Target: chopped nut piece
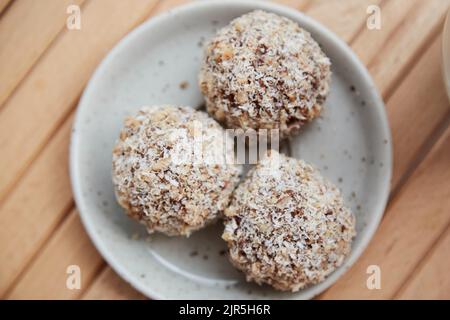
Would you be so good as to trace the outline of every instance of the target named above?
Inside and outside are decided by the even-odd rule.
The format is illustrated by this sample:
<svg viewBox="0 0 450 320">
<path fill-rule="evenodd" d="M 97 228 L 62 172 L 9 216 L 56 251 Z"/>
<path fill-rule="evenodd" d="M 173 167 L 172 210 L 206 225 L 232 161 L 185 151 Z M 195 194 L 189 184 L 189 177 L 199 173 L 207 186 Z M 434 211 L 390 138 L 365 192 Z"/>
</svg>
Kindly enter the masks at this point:
<svg viewBox="0 0 450 320">
<path fill-rule="evenodd" d="M 232 58 L 233 57 L 233 53 L 232 50 L 231 50 L 228 49 L 224 51 L 222 55 L 222 59 L 224 60 L 228 60 Z"/>
<path fill-rule="evenodd" d="M 161 171 L 166 169 L 169 165 L 171 160 L 169 159 L 171 158 L 164 158 L 159 160 L 152 166 L 152 170 L 155 171 Z"/>
</svg>

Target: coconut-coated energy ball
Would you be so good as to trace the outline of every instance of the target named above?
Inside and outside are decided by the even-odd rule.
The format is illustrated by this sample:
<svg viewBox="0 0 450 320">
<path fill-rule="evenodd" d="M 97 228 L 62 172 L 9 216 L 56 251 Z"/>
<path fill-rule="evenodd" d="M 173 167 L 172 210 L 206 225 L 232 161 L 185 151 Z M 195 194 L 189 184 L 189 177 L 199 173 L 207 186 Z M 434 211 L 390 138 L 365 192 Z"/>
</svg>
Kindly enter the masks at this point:
<svg viewBox="0 0 450 320">
<path fill-rule="evenodd" d="M 225 229 L 222 237 L 228 244 L 230 259 L 233 265 L 244 272 L 248 281 L 254 281 L 259 284 L 268 284 L 279 290 L 295 292 L 310 285 L 318 283 L 342 264 L 345 258 L 350 252 L 352 239 L 355 235 L 355 218 L 349 209 L 345 207 L 341 194 L 337 187 L 323 177 L 315 168 L 303 161 L 281 155 L 274 151 L 249 172 L 244 181 L 236 190 L 230 206 L 225 212 Z"/>
<path fill-rule="evenodd" d="M 217 218 L 228 204 L 233 190 L 238 183 L 241 168 L 233 164 L 228 164 L 225 158 L 226 154 L 233 154 L 233 144 L 225 141 L 227 137 L 219 124 L 205 113 L 189 107 L 156 106 L 143 108 L 134 116 L 127 118 L 113 152 L 112 169 L 112 177 L 117 199 L 128 215 L 145 225 L 150 233 L 157 231 L 170 235 L 189 235 Z"/>
<path fill-rule="evenodd" d="M 231 128 L 280 129 L 280 137 L 284 138 L 298 131 L 303 125 L 319 115 L 329 90 L 330 72 L 330 61 L 310 34 L 293 21 L 275 14 L 257 10 L 234 19 L 230 24 L 219 30 L 207 45 L 199 77 L 199 84 L 206 101 L 207 111 L 216 119 Z"/>
</svg>

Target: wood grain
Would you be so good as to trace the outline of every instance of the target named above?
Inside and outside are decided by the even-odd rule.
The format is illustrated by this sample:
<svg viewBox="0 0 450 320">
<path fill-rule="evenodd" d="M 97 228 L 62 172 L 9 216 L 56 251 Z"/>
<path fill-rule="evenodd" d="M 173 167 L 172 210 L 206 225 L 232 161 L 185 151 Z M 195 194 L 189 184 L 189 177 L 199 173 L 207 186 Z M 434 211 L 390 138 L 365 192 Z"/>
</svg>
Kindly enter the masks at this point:
<svg viewBox="0 0 450 320">
<path fill-rule="evenodd" d="M 352 48 L 362 61 L 367 64 L 371 63 L 379 55 L 381 50 L 393 35 L 401 26 L 404 21 L 413 9 L 418 5 L 419 1 L 404 0 L 384 1 L 381 6 L 381 29 L 375 29 L 363 28 L 359 34 L 355 38 L 352 44 Z M 417 41 L 410 44 L 417 47 Z M 372 73 L 377 69 L 371 69 Z"/>
<path fill-rule="evenodd" d="M 58 229 L 52 236 L 50 240 L 42 249 L 39 255 L 27 269 L 25 275 L 21 280 L 7 296 L 8 299 L 71 299 L 78 298 L 89 285 L 97 273 L 96 273 L 103 264 L 102 259 L 86 234 L 77 212 L 73 210 Z M 81 272 L 81 285 L 80 290 L 67 288 L 66 283 L 67 276 L 67 268 L 72 265 L 79 267 Z"/>
<path fill-rule="evenodd" d="M 306 11 L 314 2 L 314 0 L 277 0 L 272 2 L 291 7 L 300 11 Z"/>
<path fill-rule="evenodd" d="M 4 10 L 6 10 L 7 6 L 13 1 L 11 0 L 0 0 L 0 17 Z"/>
<path fill-rule="evenodd" d="M 409 75 L 401 85 L 401 89 L 397 90 L 389 101 L 387 110 L 390 121 L 393 142 L 394 160 L 394 168 L 393 172 L 392 185 L 396 188 L 403 176 L 414 163 L 419 156 L 422 148 L 428 142 L 434 131 L 448 116 L 450 112 L 450 107 L 441 74 L 441 66 L 439 62 L 441 59 L 441 37 L 437 37 L 430 46 L 421 60 L 420 59 Z"/>
<path fill-rule="evenodd" d="M 0 56 L 0 109 L 3 104 L 41 55 L 48 47 L 62 29 L 66 22 L 67 16 L 66 9 L 69 4 L 81 5 L 85 0 L 20 0 L 13 3 L 9 9 L 7 14 L 0 19 Z"/>
<path fill-rule="evenodd" d="M 434 128 L 444 119 L 448 118 L 449 110 L 449 105 L 440 74 L 440 37 L 438 37 L 420 60 L 389 101 L 387 106 L 389 119 L 392 130 L 394 149 L 394 161 L 393 186 L 397 187 L 402 176 L 406 174 L 418 156 L 421 148 L 428 140 L 433 133 Z M 346 276 L 324 295 L 325 298 L 348 297 L 352 294 L 358 295 L 360 290 L 366 290 L 360 286 L 361 280 L 364 276 L 368 261 L 364 260 L 365 254 L 361 260 L 350 270 Z M 373 244 L 367 251 L 380 249 L 371 254 L 372 258 L 383 253 L 378 243 L 373 239 Z M 385 215 L 387 217 L 392 214 L 397 214 L 395 210 L 389 209 Z M 395 283 L 397 287 L 401 285 L 403 279 L 399 278 Z M 358 280 L 354 280 L 354 274 L 358 274 Z M 388 293 L 393 294 L 394 289 Z M 356 284 L 352 285 L 353 280 Z"/>
<path fill-rule="evenodd" d="M 439 300 L 443 299 L 447 300 L 450 299 L 450 278 L 448 275 L 450 268 L 450 229 L 448 226 L 446 231 L 428 255 L 424 259 L 421 263 L 419 268 L 415 271 L 410 280 L 406 285 L 395 297 L 398 299 L 434 299 Z"/>
<path fill-rule="evenodd" d="M 120 0 L 100 0 L 87 3 L 83 10 L 83 24 L 81 30 L 64 30 L 49 50 L 45 52 L 40 61 L 30 72 L 15 93 L 8 101 L 1 112 L 0 121 L 0 150 L 7 150 L 0 159 L 0 200 L 4 197 L 8 190 L 22 174 L 68 114 L 72 109 L 89 77 L 102 58 L 123 35 L 146 18 L 158 0 L 133 0 L 124 2 Z"/>
<path fill-rule="evenodd" d="M 61 154 L 67 147 L 71 117 L 67 118 L 92 71 L 101 58 L 118 39 L 150 12 L 154 14 L 188 1 L 162 1 L 154 8 L 155 1 L 141 0 L 131 1 L 131 9 L 111 0 L 114 13 L 110 18 L 98 0 L 86 2 L 82 16 L 100 20 L 87 25 L 87 35 L 78 38 L 66 31 L 60 33 L 7 102 L 0 114 L 0 148 L 8 151 L 7 159 L 0 159 L 0 199 L 5 199 L 0 205 L 0 257 L 7 257 L 5 265 L 0 265 L 0 295 L 9 289 L 9 298 L 32 297 L 34 288 L 47 285 L 46 280 L 38 276 L 43 270 L 45 274 L 58 274 L 58 283 L 45 288 L 41 297 L 75 298 L 84 293 L 83 298 L 115 299 L 143 298 L 106 266 L 95 280 L 99 267 L 97 263 L 85 263 L 87 254 L 77 249 L 70 255 L 71 261 L 81 261 L 89 280 L 83 284 L 83 292 L 74 292 L 63 287 L 66 275 L 62 267 L 69 259 L 57 260 L 63 249 L 82 243 L 87 253 L 95 251 L 85 233 L 79 231 L 80 225 L 75 213 L 65 214 L 73 204 L 66 167 L 57 164 L 65 155 Z M 284 0 L 284 4 L 303 9 L 351 43 L 374 77 L 384 96 L 389 98 L 388 112 L 393 134 L 395 157 L 394 185 L 398 185 L 401 178 L 415 167 L 427 142 L 448 114 L 448 105 L 439 76 L 439 48 L 437 34 L 449 2 L 445 0 L 415 1 L 333 1 Z M 322 297 L 327 298 L 358 297 L 360 292 L 358 275 L 354 277 L 355 282 L 344 280 L 344 284 L 339 283 Z M 382 5 L 383 27 L 378 32 L 365 29 L 366 8 L 370 2 Z M 408 279 L 400 279 L 380 297 L 393 295 Z M 397 212 L 391 205 L 386 217 L 388 231 L 400 220 L 387 220 Z M 413 261 L 411 268 L 416 268 L 419 255 L 423 254 L 423 248 L 404 257 Z M 371 254 L 375 259 L 384 259 L 386 244 L 381 241 L 381 249 Z M 386 265 L 402 263 L 404 258 L 388 255 Z M 442 230 L 429 228 L 428 238 L 437 240 Z M 117 22 L 112 34 L 97 24 Z M 79 49 L 67 56 L 71 44 L 84 47 L 79 62 Z M 13 142 L 3 141 L 10 128 Z M 12 121 L 19 121 L 22 117 L 25 122 L 15 129 Z M 125 13 L 140 8 L 145 12 L 132 12 L 124 18 Z M 417 224 L 406 224 L 406 233 Z M 58 174 L 50 178 L 52 165 Z M 382 61 L 386 61 L 389 72 L 384 71 Z M 62 71 L 68 62 L 76 64 Z M 404 196 L 403 190 L 395 198 L 400 200 Z M 50 181 L 42 183 L 42 177 L 48 177 Z M 428 103 L 424 116 L 424 100 Z M 432 260 L 437 265 L 440 260 L 436 257 Z M 428 277 L 429 273 L 423 271 L 422 277 Z M 48 88 L 54 88 L 57 92 L 49 92 Z M 432 209 L 423 204 L 423 210 Z M 10 124 L 4 131 L 2 126 Z M 409 180 L 404 188 L 409 188 Z M 25 145 L 16 145 L 25 141 Z"/>
<path fill-rule="evenodd" d="M 87 291 L 85 295 L 83 295 L 83 299 L 108 300 L 133 299 L 140 299 L 138 300 L 147 299 L 143 295 L 138 292 L 127 283 L 114 272 L 111 268 L 107 267 L 102 272 L 98 278 L 94 281 L 92 285 Z"/>
<path fill-rule="evenodd" d="M 19 185 L 14 189 L 0 209 L 1 227 L 0 240 L 4 240 L 0 245 L 0 255 L 12 258 L 0 267 L 0 273 L 4 278 L 0 278 L 0 296 L 5 293 L 8 288 L 15 280 L 20 273 L 21 269 L 25 267 L 34 254 L 53 231 L 56 223 L 62 219 L 68 207 L 73 203 L 68 173 L 66 166 L 68 162 L 66 150 L 69 142 L 70 129 L 73 118 L 69 116 L 50 143 L 51 147 L 38 156 L 32 165 L 40 168 L 36 170 L 28 170 L 31 174 L 20 181 Z M 26 283 L 34 278 L 22 277 L 15 286 L 22 288 L 27 288 L 36 284 L 34 283 L 28 284 Z M 79 234 L 77 229 L 78 221 L 70 220 L 69 225 L 73 222 L 74 226 L 71 232 L 78 234 L 81 240 L 90 243 L 85 233 Z M 45 210 L 44 214 L 33 217 L 27 216 L 31 207 L 38 212 Z M 56 264 L 52 268 L 46 264 L 47 272 L 60 272 L 60 266 Z M 48 249 L 47 256 L 54 250 L 55 257 L 59 255 L 58 247 L 52 247 Z M 31 191 L 42 182 L 46 184 L 47 188 L 39 188 L 38 192 Z M 167 4 L 163 7 L 158 6 L 153 13 L 157 13 L 168 8 Z M 83 267 L 88 273 L 93 271 L 90 267 L 95 269 L 95 265 Z M 82 261 L 85 252 L 76 252 Z M 14 297 L 25 290 L 17 291 L 13 290 Z M 48 154 L 53 154 L 53 161 L 49 161 Z M 51 173 L 54 167 L 63 170 Z M 21 245 L 22 249 L 17 251 L 15 245 Z M 48 175 L 50 179 L 41 180 Z M 61 161 L 65 166 L 57 165 Z M 34 230 L 31 234 L 27 234 L 30 230 Z M 1 226 L 5 226 L 4 233 Z M 64 152 L 63 157 L 59 152 Z M 47 169 L 47 174 L 42 172 Z M 22 200 L 25 196 L 26 201 Z M 184 1 L 176 1 L 179 3 Z"/>
<path fill-rule="evenodd" d="M 408 73 L 420 55 L 425 49 L 430 39 L 441 32 L 445 15 L 450 5 L 450 0 L 417 1 L 413 11 L 408 13 L 408 17 L 391 36 L 382 49 L 378 51 L 376 56 L 369 66 L 372 71 L 375 82 L 385 98 L 389 98 L 391 94 L 395 91 L 402 78 Z M 418 42 L 417 37 L 418 34 L 426 41 Z"/>
<path fill-rule="evenodd" d="M 8 184 L 19 175 L 32 160 L 36 153 L 37 159 L 0 207 L 0 240 L 0 255 L 8 259 L 0 267 L 0 296 L 5 292 L 49 235 L 69 206 L 73 204 L 67 170 L 67 153 L 70 123 L 66 118 L 73 108 L 84 84 L 100 59 L 108 50 L 125 32 L 144 19 L 154 6 L 156 1 L 133 0 L 126 3 L 117 0 L 108 2 L 110 11 L 104 10 L 105 6 L 99 0 L 84 8 L 85 23 L 81 33 L 68 31 L 58 39 L 28 76 L 17 92 L 0 113 L 0 146 L 2 150 L 10 150 L 0 159 L 0 194 L 5 191 Z M 56 131 L 58 133 L 45 150 L 48 151 L 39 155 L 40 148 L 47 143 L 46 139 Z M 58 131 L 61 121 L 65 121 L 62 130 Z M 71 66 L 70 61 L 77 61 Z"/>
<path fill-rule="evenodd" d="M 156 5 L 153 12 L 152 11 L 152 16 L 154 16 L 179 6 L 187 4 L 193 1 L 191 0 L 165 0 L 160 2 Z M 198 1 L 200 0 L 195 0 Z"/>
<path fill-rule="evenodd" d="M 66 121 L 27 172 L 10 195 L 0 207 L 0 255 L 2 259 L 0 266 L 0 298 L 4 294 L 27 264 L 53 231 L 65 214 L 73 205 L 70 182 L 68 175 L 68 151 L 70 131 L 73 118 L 71 115 Z"/>
<path fill-rule="evenodd" d="M 450 171 L 448 167 L 450 160 L 450 130 L 449 128 L 389 206 L 387 213 L 369 247 L 349 272 L 344 275 L 333 287 L 322 295 L 323 299 L 345 298 L 370 299 L 385 299 L 392 298 L 410 276 L 416 267 L 425 256 L 428 250 L 446 229 L 450 221 Z M 368 290 L 366 286 L 367 275 L 366 270 L 369 265 L 377 265 L 381 268 L 382 276 L 382 290 Z"/>
<path fill-rule="evenodd" d="M 360 32 L 365 28 L 367 16 L 366 12 L 368 5 L 380 5 L 381 0 L 346 0 L 344 6 L 342 0 L 319 0 L 312 2 L 307 11 L 308 15 L 316 19 L 334 32 L 345 41 L 349 42 Z"/>
</svg>

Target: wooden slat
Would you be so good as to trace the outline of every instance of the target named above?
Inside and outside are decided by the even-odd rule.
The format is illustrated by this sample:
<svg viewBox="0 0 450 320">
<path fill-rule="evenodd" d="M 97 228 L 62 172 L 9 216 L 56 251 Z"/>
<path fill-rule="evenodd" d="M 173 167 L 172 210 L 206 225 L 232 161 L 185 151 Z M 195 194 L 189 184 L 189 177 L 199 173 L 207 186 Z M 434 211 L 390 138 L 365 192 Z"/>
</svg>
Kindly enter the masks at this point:
<svg viewBox="0 0 450 320">
<path fill-rule="evenodd" d="M 182 5 L 192 2 L 194 0 L 165 0 L 158 3 L 158 4 L 155 8 L 153 15 L 156 15 Z M 195 0 L 198 1 L 200 0 Z"/>
<path fill-rule="evenodd" d="M 21 279 L 17 285 L 20 289 L 19 291 L 13 290 L 17 294 L 24 292 L 33 292 L 33 287 L 38 284 L 32 282 L 28 284 L 29 277 L 26 276 Z M 165 10 L 169 7 L 166 2 L 163 6 L 158 6 L 158 12 Z M 46 267 L 49 272 L 55 272 L 57 271 L 47 265 Z M 40 219 L 40 226 L 46 226 L 45 222 Z M 39 243 L 33 242 L 28 242 L 32 244 L 36 244 L 37 245 L 32 247 L 34 248 L 39 246 Z M 23 191 L 22 188 L 19 188 L 18 193 L 22 195 Z M 65 146 L 66 142 L 59 144 L 61 148 Z M 22 251 L 25 256 L 29 255 L 27 251 Z M 64 199 L 69 200 L 69 197 L 66 193 Z M 16 219 L 16 224 L 20 224 L 20 219 L 17 221 Z M 54 208 L 58 208 L 58 205 L 55 204 Z M 47 198 L 39 196 L 39 199 Z M 175 1 L 178 3 L 186 1 Z M 45 284 L 45 279 L 43 283 L 39 284 L 41 285 Z M 65 176 L 62 178 L 67 179 Z M 59 267 L 57 264 L 55 267 Z M 27 275 L 28 273 L 31 271 L 27 271 Z M 40 162 L 38 158 L 38 163 Z M 86 235 L 81 235 L 84 237 Z M 28 287 L 28 285 L 31 286 L 32 287 Z M 57 254 L 57 252 L 54 253 Z M 76 225 L 75 228 L 76 230 Z M 46 232 L 41 232 L 44 233 Z M 81 254 L 83 253 L 78 253 Z"/>
<path fill-rule="evenodd" d="M 371 63 L 369 67 L 373 72 L 374 79 L 377 84 L 380 91 L 384 93 L 384 97 L 388 98 L 392 93 L 400 82 L 402 78 L 410 69 L 425 48 L 427 42 L 421 42 L 418 47 L 417 35 L 419 35 L 425 39 L 429 38 L 434 34 L 440 33 L 445 15 L 449 7 L 450 1 L 446 0 L 429 0 L 425 1 L 419 1 L 412 12 L 408 13 L 408 18 L 400 25 L 398 29 L 385 44 L 383 48 L 377 52 L 375 58 Z"/>
<path fill-rule="evenodd" d="M 404 0 L 396 0 L 392 1 L 387 1 L 383 3 L 381 11 L 381 29 L 377 29 L 371 30 L 367 28 L 363 28 L 357 36 L 352 44 L 352 48 L 354 51 L 364 63 L 368 64 L 373 61 L 395 32 L 397 32 L 403 21 L 410 13 L 412 9 L 418 5 L 418 1 Z M 410 44 L 417 47 L 417 41 L 415 41 Z M 403 37 L 407 35 L 403 34 L 400 36 Z M 372 75 L 375 70 L 372 68 Z"/>
<path fill-rule="evenodd" d="M 367 17 L 366 10 L 369 5 L 380 5 L 381 0 L 316 0 L 318 1 L 313 1 L 306 11 L 308 15 L 316 19 L 329 28 L 345 41 L 348 42 L 356 36 L 365 26 Z"/>
<path fill-rule="evenodd" d="M 450 111 L 448 99 L 443 82 L 441 72 L 441 37 L 437 37 L 434 41 L 408 77 L 401 85 L 400 89 L 395 92 L 388 103 L 387 110 L 392 130 L 394 161 L 394 166 L 392 182 L 393 187 L 397 187 L 401 179 L 404 174 L 411 166 L 420 154 L 422 147 L 427 143 L 435 128 L 447 118 Z"/>
<path fill-rule="evenodd" d="M 0 160 L 0 199 L 2 199 L 7 191 L 21 175 L 26 168 L 70 111 L 93 71 L 101 59 L 120 38 L 135 25 L 143 21 L 157 2 L 157 0 L 133 0 L 129 1 L 113 0 L 101 0 L 89 2 L 83 7 L 83 15 L 82 30 L 72 31 L 65 30 L 62 35 L 55 40 L 54 44 L 42 57 L 40 63 L 36 65 L 4 107 L 0 115 L 0 149 L 4 151 Z"/>
<path fill-rule="evenodd" d="M 46 142 L 46 136 L 50 135 L 73 108 L 84 84 L 100 59 L 123 34 L 146 17 L 157 2 L 153 0 L 137 0 L 125 2 L 118 0 L 108 1 L 108 7 L 103 0 L 88 3 L 83 10 L 84 22 L 81 33 L 67 32 L 56 40 L 55 45 L 47 52 L 0 114 L 0 146 L 2 153 L 0 176 L 0 189 L 18 175 L 24 165 L 23 160 L 27 156 L 32 159 L 33 154 L 39 152 L 40 146 Z M 6 258 L 4 263 L 0 264 L 0 296 L 4 293 L 52 231 L 72 202 L 71 190 L 67 170 L 67 153 L 70 122 L 66 120 L 62 128 L 44 151 L 33 164 L 0 208 L 0 255 Z"/>
<path fill-rule="evenodd" d="M 21 280 L 7 296 L 8 299 L 71 299 L 79 297 L 88 286 L 96 275 L 96 271 L 103 265 L 103 260 L 97 251 L 92 245 L 89 238 L 86 233 L 76 210 L 73 210 L 58 230 L 53 234 L 51 239 L 41 251 L 38 257 L 30 266 L 26 271 L 25 275 Z M 69 265 L 75 265 L 79 267 L 81 272 L 81 286 L 80 290 L 75 289 L 71 290 L 67 288 L 66 283 L 68 275 L 66 272 Z"/>
<path fill-rule="evenodd" d="M 314 0 L 276 0 L 272 2 L 274 2 L 296 9 L 300 11 L 305 11 L 313 4 Z M 269 1 L 271 0 L 267 0 L 265 1 Z"/>
<path fill-rule="evenodd" d="M 83 299 L 108 300 L 131 299 L 140 299 L 138 300 L 146 299 L 143 295 L 138 292 L 127 283 L 121 278 L 109 267 L 103 269 L 103 271 L 93 284 L 87 291 L 85 295 L 83 295 Z"/>
<path fill-rule="evenodd" d="M 1 15 L 6 8 L 12 1 L 13 0 L 0 0 L 0 17 Z"/>
<path fill-rule="evenodd" d="M 45 151 L 41 154 L 33 164 L 33 167 L 44 168 L 40 170 L 29 170 L 30 174 L 25 177 L 9 196 L 4 205 L 0 207 L 1 212 L 0 219 L 4 221 L 1 225 L 9 228 L 0 234 L 0 240 L 6 239 L 0 245 L 0 252 L 2 256 L 12 256 L 11 260 L 0 267 L 0 274 L 5 277 L 0 281 L 4 285 L 0 287 L 0 297 L 11 284 L 28 261 L 52 232 L 56 223 L 61 219 L 67 209 L 72 203 L 72 197 L 67 169 L 67 151 L 72 117 L 69 117 Z M 25 288 L 36 285 L 35 283 L 28 283 L 32 278 L 25 276 L 19 280 L 16 287 Z M 71 220 L 68 225 L 74 224 L 72 231 L 85 242 L 89 241 L 86 234 L 78 234 L 78 221 Z M 42 177 L 47 175 L 51 178 L 45 181 L 47 188 L 39 188 L 37 193 L 31 191 L 42 181 Z M 45 204 L 45 211 L 43 215 L 36 215 L 34 219 L 28 216 L 30 208 L 39 212 Z M 60 253 L 57 247 L 53 247 L 48 251 L 47 256 L 53 251 L 57 257 Z M 46 270 L 51 273 L 61 266 L 55 264 L 52 269 L 46 264 Z M 88 273 L 93 271 L 95 265 L 83 267 Z M 166 4 L 164 7 L 158 6 L 153 13 L 157 13 L 167 8 Z M 17 291 L 13 289 L 14 296 L 18 296 L 25 291 L 21 289 Z M 23 246 L 20 251 L 15 250 L 14 243 Z M 82 261 L 85 252 L 76 252 Z M 53 155 L 53 161 L 49 161 L 48 154 Z M 53 171 L 54 166 L 62 171 Z M 64 187 L 57 183 L 64 182 Z M 60 162 L 65 166 L 58 166 Z M 23 201 L 25 196 L 28 201 Z M 46 169 L 47 173 L 41 171 Z M 64 156 L 60 156 L 62 151 Z M 30 229 L 34 231 L 29 233 Z"/>
<path fill-rule="evenodd" d="M 426 254 L 429 248 L 440 236 L 450 222 L 450 171 L 448 167 L 450 160 L 450 128 L 440 140 L 389 206 L 388 211 L 369 247 L 355 265 L 329 290 L 322 295 L 323 299 L 345 298 L 368 299 L 392 298 L 410 276 L 412 272 Z M 369 265 L 377 265 L 381 268 L 382 290 L 368 290 L 366 286 L 367 275 L 366 270 Z"/>
<path fill-rule="evenodd" d="M 421 148 L 433 133 L 434 128 L 444 119 L 448 117 L 449 105 L 440 74 L 440 38 L 437 38 L 404 82 L 388 102 L 388 114 L 392 130 L 394 147 L 394 166 L 393 187 L 397 187 L 403 174 L 412 166 Z M 363 257 L 351 271 L 327 293 L 323 297 L 334 298 L 345 296 L 350 297 L 351 294 L 359 292 L 358 281 L 365 277 L 361 272 L 367 265 L 367 260 Z M 367 251 L 376 250 L 370 257 L 375 257 L 380 247 L 375 238 Z M 353 286 L 349 284 L 355 278 L 354 274 L 359 274 L 358 280 L 354 280 L 357 284 Z M 395 210 L 389 210 L 385 215 L 395 214 Z M 401 285 L 401 279 L 397 279 L 396 286 Z"/>
<path fill-rule="evenodd" d="M 85 0 L 20 0 L 12 4 L 8 11 L 0 20 L 0 67 L 0 108 L 37 60 L 57 35 L 64 28 L 67 18 L 66 9 L 69 4 L 81 5 Z"/>
<path fill-rule="evenodd" d="M 406 76 L 405 72 L 410 72 L 410 69 L 404 70 L 407 66 L 406 61 L 418 59 L 424 48 L 433 44 L 433 49 L 428 51 L 432 56 L 428 59 L 423 60 L 423 65 L 408 81 L 387 103 L 387 109 L 389 121 L 393 136 L 394 152 L 394 167 L 392 185 L 393 189 L 397 188 L 402 177 L 407 171 L 413 167 L 421 149 L 448 112 L 448 100 L 442 83 L 440 65 L 435 62 L 440 61 L 440 40 L 436 40 L 431 43 L 430 39 L 433 35 L 434 30 L 442 25 L 441 18 L 445 13 L 450 1 L 428 1 L 425 7 L 423 1 L 397 0 L 384 2 L 382 8 L 382 30 L 370 30 L 365 28 L 355 39 L 351 46 L 365 64 L 369 66 L 369 70 L 381 92 L 382 96 L 387 96 L 390 89 L 383 84 L 387 82 L 392 83 L 399 79 L 399 75 Z M 434 12 L 438 18 L 426 20 L 418 19 L 414 16 L 418 6 L 422 15 L 431 16 Z M 390 46 L 391 50 L 385 50 L 387 43 L 391 43 L 393 38 L 404 43 L 403 48 L 399 46 Z M 384 67 L 392 72 L 387 73 L 380 69 L 377 61 L 382 61 L 386 63 Z M 412 85 L 417 87 L 417 83 L 424 84 L 423 90 L 407 90 Z M 424 113 L 424 100 L 430 107 L 429 112 Z M 413 32 L 408 28 L 404 28 L 405 24 L 421 32 Z M 403 121 L 406 114 L 410 122 Z M 400 52 L 402 52 L 402 58 L 398 58 Z M 418 126 L 421 130 L 417 131 Z"/>
<path fill-rule="evenodd" d="M 450 228 L 448 228 L 431 252 L 421 264 L 421 267 L 416 271 L 407 284 L 396 296 L 397 299 L 443 299 L 447 300 L 450 299 L 450 278 L 448 274 L 450 269 Z M 450 210 L 449 206 L 446 210 Z M 448 193 L 448 199 L 450 196 Z"/>
<path fill-rule="evenodd" d="M 117 276 L 111 271 L 107 271 L 110 269 L 106 269 L 103 273 L 101 278 L 96 279 L 93 286 L 89 288 L 88 292 L 96 292 L 95 294 L 102 297 L 107 298 L 109 294 L 105 290 L 113 292 L 116 285 L 120 285 L 121 281 L 117 281 Z M 384 43 L 389 37 L 390 31 L 384 31 L 387 30 L 392 30 L 388 28 L 396 29 L 394 23 L 392 27 L 389 23 L 393 20 L 389 20 L 389 22 L 384 23 L 383 28 L 380 32 L 376 34 L 381 37 L 382 41 L 378 41 L 379 45 L 378 50 L 374 46 L 372 50 L 378 51 Z M 413 42 L 412 48 L 416 51 L 420 50 L 421 45 L 425 42 L 425 37 L 421 38 L 420 34 L 416 34 L 417 38 Z M 334 25 L 338 26 L 341 22 L 337 23 L 332 21 L 327 21 L 328 24 L 332 29 Z M 354 34 L 347 35 L 347 39 L 350 39 L 356 35 Z M 402 22 L 400 18 L 396 23 L 398 24 Z M 366 42 L 370 44 L 370 36 Z M 88 294 L 85 296 L 90 297 L 94 294 Z M 111 282 L 107 281 L 108 278 L 112 278 Z M 385 11 L 386 13 L 386 10 L 383 6 L 383 15 Z M 371 32 L 372 39 L 375 34 Z M 121 297 L 125 297 L 128 295 L 121 295 Z M 362 43 L 357 41 L 356 39 L 355 43 Z M 67 232 L 71 232 L 69 227 Z M 389 54 L 389 52 L 385 52 L 384 54 Z M 310 6 L 314 6 L 313 2 Z M 438 112 L 436 116 L 440 116 Z M 315 17 L 320 20 L 320 17 Z M 369 56 L 368 60 L 372 59 Z M 363 57 L 364 62 L 368 62 L 364 59 Z M 112 285 L 117 282 L 119 282 L 115 285 Z M 101 289 L 106 287 L 106 285 L 107 289 Z M 424 134 L 424 140 L 426 137 Z M 113 287 L 107 287 L 111 285 Z M 45 224 L 46 222 L 42 222 Z M 389 28 L 386 27 L 390 26 Z M 365 8 L 364 11 L 365 14 Z M 66 179 L 68 178 L 64 177 Z"/>
<path fill-rule="evenodd" d="M 73 117 L 70 117 L 61 128 L 30 168 L 14 190 L 0 207 L 0 255 L 2 259 L 0 266 L 0 297 L 3 295 L 35 253 L 49 236 L 67 211 L 73 204 L 70 182 L 68 175 L 68 154 L 69 138 Z"/>
</svg>

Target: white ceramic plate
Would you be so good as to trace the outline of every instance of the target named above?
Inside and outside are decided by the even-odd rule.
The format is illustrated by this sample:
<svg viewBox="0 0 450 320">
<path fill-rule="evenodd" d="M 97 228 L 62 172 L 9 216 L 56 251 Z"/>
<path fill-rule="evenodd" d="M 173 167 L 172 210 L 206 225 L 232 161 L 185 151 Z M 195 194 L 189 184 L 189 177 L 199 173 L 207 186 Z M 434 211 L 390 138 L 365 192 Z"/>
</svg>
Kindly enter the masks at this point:
<svg viewBox="0 0 450 320">
<path fill-rule="evenodd" d="M 84 224 L 95 245 L 114 270 L 137 289 L 151 298 L 174 299 L 242 299 L 250 298 L 293 299 L 306 299 L 318 294 L 338 279 L 360 255 L 373 235 L 382 216 L 388 196 L 391 173 L 391 148 L 390 135 L 383 104 L 367 71 L 347 45 L 318 23 L 297 11 L 267 2 L 229 1 L 200 1 L 170 11 L 148 21 L 132 32 L 117 45 L 100 65 L 88 85 L 79 104 L 72 136 L 70 162 L 72 183 L 76 201 Z M 196 84 L 203 42 L 212 36 L 216 30 L 234 18 L 257 8 L 273 12 L 290 18 L 312 33 L 334 64 L 331 91 L 322 117 L 307 127 L 299 136 L 292 140 L 291 151 L 293 156 L 301 157 L 322 169 L 323 174 L 340 186 L 350 207 L 356 214 L 358 234 L 354 241 L 351 254 L 342 266 L 322 283 L 296 293 L 280 293 L 269 287 L 246 283 L 243 276 L 229 264 L 223 252 L 225 245 L 220 238 L 223 227 L 220 223 L 192 235 L 189 239 L 152 235 L 147 242 L 144 228 L 126 217 L 115 201 L 111 179 L 111 152 L 125 116 L 134 112 L 143 105 L 178 104 L 197 106 L 202 105 L 202 97 Z M 188 88 L 182 89 L 180 83 L 188 83 Z"/>
</svg>

